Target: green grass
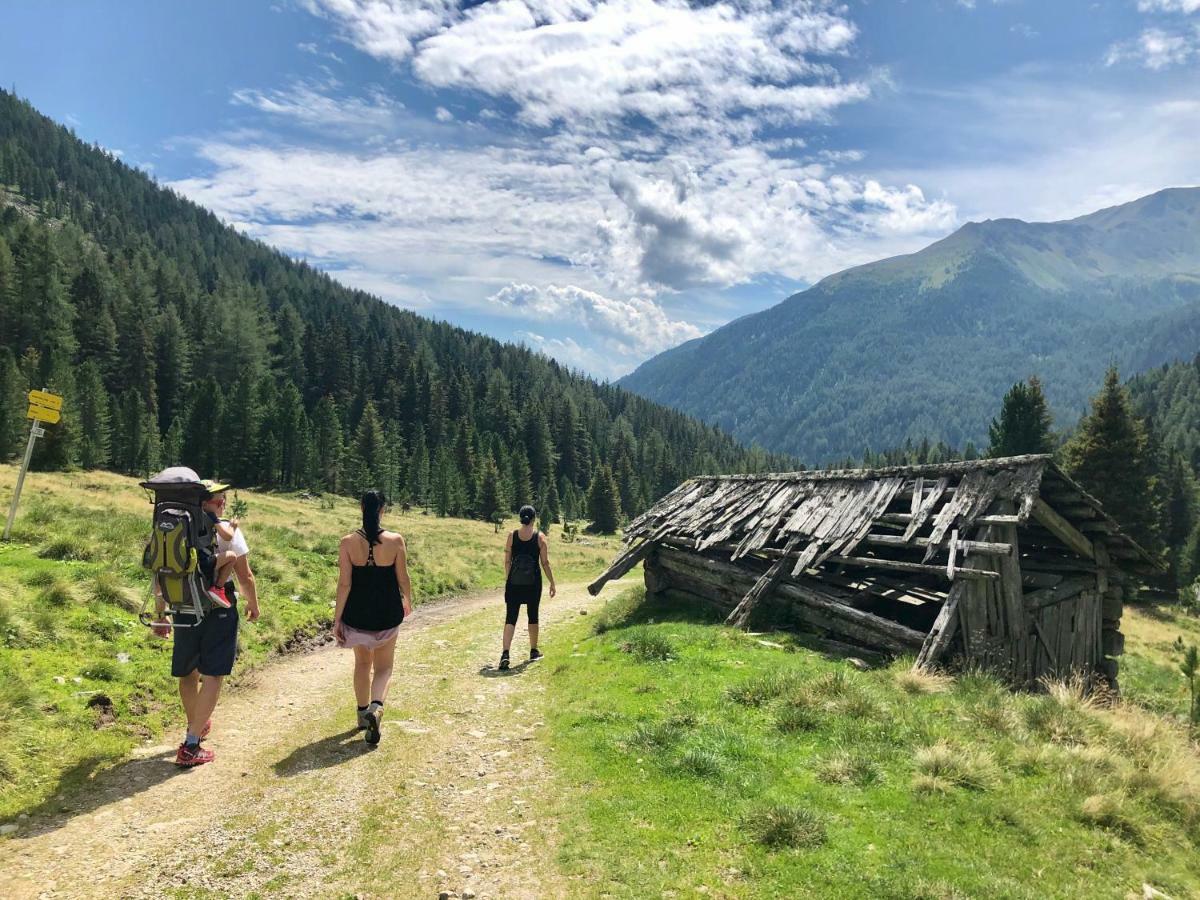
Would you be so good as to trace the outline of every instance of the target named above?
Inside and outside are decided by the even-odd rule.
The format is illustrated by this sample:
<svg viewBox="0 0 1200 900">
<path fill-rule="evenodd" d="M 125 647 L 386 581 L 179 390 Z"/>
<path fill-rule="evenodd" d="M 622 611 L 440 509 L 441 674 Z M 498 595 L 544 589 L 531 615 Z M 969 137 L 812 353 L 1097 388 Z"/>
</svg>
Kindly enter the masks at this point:
<svg viewBox="0 0 1200 900">
<path fill-rule="evenodd" d="M 11 543 L 0 544 L 0 796 L 0 822 L 24 811 L 58 808 L 61 791 L 82 786 L 98 770 L 124 758 L 133 747 L 180 725 L 174 682 L 169 675 L 170 643 L 155 639 L 136 620 L 149 586 L 139 561 L 149 527 L 150 507 L 135 480 L 101 472 L 38 473 L 29 476 Z M 337 540 L 358 525 L 357 505 L 346 499 L 241 493 L 250 509 L 244 523 L 258 584 L 263 618 L 253 625 L 243 622 L 233 685 L 256 665 L 328 627 L 335 594 Z M 480 522 L 445 519 L 415 511 L 390 516 L 387 524 L 406 535 L 417 603 L 447 595 L 501 585 L 504 532 Z M 552 562 L 560 582 L 592 576 L 614 555 L 615 540 L 589 537 L 571 545 L 560 541 L 551 533 Z M 0 466 L 0 505 L 7 506 L 16 474 L 12 466 Z"/>
<path fill-rule="evenodd" d="M 1158 712 L 1185 717 L 1189 703 L 1189 693 L 1177 666 L 1181 655 L 1175 650 L 1175 641 L 1181 637 L 1185 643 L 1200 646 L 1200 617 L 1184 614 L 1175 606 L 1126 606 L 1122 627 L 1126 640 L 1125 652 L 1121 659 L 1121 684 L 1123 695 L 1130 700 Z"/>
<path fill-rule="evenodd" d="M 574 623 L 577 650 L 548 675 L 550 743 L 562 779 L 560 865 L 591 893 L 617 897 L 682 896 L 991 897 L 1122 897 L 1148 883 L 1172 896 L 1200 895 L 1200 755 L 1178 722 L 1129 703 L 1105 706 L 1066 683 L 1040 696 L 1015 694 L 984 674 L 913 679 L 910 658 L 864 673 L 772 634 L 772 648 L 687 610 L 647 604 L 640 588 L 620 595 L 587 626 Z M 633 648 L 670 647 L 668 660 L 653 652 L 648 662 Z"/>
</svg>

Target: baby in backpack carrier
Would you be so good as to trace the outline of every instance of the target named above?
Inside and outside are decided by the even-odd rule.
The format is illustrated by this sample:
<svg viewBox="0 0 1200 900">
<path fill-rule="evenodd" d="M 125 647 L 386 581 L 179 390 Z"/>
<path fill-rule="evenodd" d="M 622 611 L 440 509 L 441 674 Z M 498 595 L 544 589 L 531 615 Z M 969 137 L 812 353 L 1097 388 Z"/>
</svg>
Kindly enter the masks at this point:
<svg viewBox="0 0 1200 900">
<path fill-rule="evenodd" d="M 232 604 L 226 594 L 225 586 L 231 579 L 238 554 L 235 550 L 228 549 L 223 552 L 211 552 L 211 559 L 203 561 L 205 579 L 208 584 L 207 595 L 214 605 L 228 610 Z M 238 527 L 238 519 L 233 519 L 228 521 L 217 519 L 213 514 L 208 513 L 213 520 L 213 527 L 216 535 L 228 546 L 233 540 Z"/>
</svg>

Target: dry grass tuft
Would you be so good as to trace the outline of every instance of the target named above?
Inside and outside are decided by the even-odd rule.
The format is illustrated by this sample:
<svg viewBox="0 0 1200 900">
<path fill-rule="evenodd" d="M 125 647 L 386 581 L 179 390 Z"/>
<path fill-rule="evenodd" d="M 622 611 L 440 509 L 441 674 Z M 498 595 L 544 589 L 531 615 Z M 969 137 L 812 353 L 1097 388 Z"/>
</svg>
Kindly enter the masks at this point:
<svg viewBox="0 0 1200 900">
<path fill-rule="evenodd" d="M 895 681 L 898 687 L 904 692 L 911 695 L 932 694 L 944 693 L 952 687 L 954 679 L 940 672 L 912 668 L 895 673 Z"/>
<path fill-rule="evenodd" d="M 742 824 L 760 845 L 773 849 L 796 848 L 811 848 L 819 846 L 826 841 L 826 828 L 823 820 L 809 809 L 792 805 L 774 804 L 753 812 Z"/>
<path fill-rule="evenodd" d="M 818 768 L 818 776 L 821 780 L 835 784 L 850 784 L 862 786 L 876 782 L 880 776 L 878 766 L 869 758 L 860 754 L 842 751 L 836 754 L 823 762 Z"/>
<path fill-rule="evenodd" d="M 974 790 L 987 790 L 995 786 L 1000 780 L 1000 773 L 994 757 L 986 751 L 965 749 L 942 740 L 933 745 L 918 750 L 915 757 L 918 774 L 941 780 L 956 786 Z"/>
</svg>

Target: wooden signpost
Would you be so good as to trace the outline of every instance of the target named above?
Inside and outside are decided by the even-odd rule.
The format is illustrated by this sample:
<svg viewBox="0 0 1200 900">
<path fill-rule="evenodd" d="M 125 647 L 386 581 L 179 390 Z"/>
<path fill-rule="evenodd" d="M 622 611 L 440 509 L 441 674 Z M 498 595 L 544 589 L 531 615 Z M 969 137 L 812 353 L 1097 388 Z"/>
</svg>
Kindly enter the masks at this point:
<svg viewBox="0 0 1200 900">
<path fill-rule="evenodd" d="M 45 430 L 41 424 L 56 424 L 60 421 L 63 401 L 61 396 L 42 390 L 33 390 L 28 393 L 29 406 L 27 412 L 27 418 L 31 420 L 30 434 L 8 515 L 3 537 L 5 541 L 9 539 L 25 478 L 32 455 L 36 439 L 45 435 Z"/>
</svg>

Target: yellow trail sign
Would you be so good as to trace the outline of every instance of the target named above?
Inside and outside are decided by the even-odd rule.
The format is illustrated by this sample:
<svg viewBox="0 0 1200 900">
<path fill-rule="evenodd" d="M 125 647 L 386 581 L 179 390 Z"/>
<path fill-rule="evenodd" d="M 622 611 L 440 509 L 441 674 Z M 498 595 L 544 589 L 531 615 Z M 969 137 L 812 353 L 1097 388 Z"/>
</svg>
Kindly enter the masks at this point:
<svg viewBox="0 0 1200 900">
<path fill-rule="evenodd" d="M 61 419 L 61 411 L 58 409 L 53 409 L 37 405 L 30 405 L 27 411 L 27 418 L 44 422 L 48 424 L 57 424 Z"/>
<path fill-rule="evenodd" d="M 50 410 L 61 411 L 63 404 L 63 398 L 59 395 L 39 390 L 31 390 L 28 394 L 28 400 L 31 406 L 39 406 Z"/>
</svg>

